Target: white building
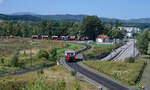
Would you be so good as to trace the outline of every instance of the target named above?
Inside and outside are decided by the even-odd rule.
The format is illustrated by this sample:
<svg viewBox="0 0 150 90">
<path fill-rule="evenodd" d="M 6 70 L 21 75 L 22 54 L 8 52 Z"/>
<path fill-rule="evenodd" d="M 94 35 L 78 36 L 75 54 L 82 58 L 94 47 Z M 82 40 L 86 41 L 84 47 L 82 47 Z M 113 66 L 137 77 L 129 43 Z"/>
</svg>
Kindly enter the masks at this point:
<svg viewBox="0 0 150 90">
<path fill-rule="evenodd" d="M 98 37 L 97 35 L 96 42 L 99 43 L 109 43 L 109 37 L 106 35 L 99 35 Z"/>
<path fill-rule="evenodd" d="M 125 36 L 132 37 L 133 35 L 134 34 L 138 32 L 140 32 L 140 28 L 134 27 L 118 27 L 119 30 L 123 30 L 127 31 L 127 35 Z"/>
</svg>

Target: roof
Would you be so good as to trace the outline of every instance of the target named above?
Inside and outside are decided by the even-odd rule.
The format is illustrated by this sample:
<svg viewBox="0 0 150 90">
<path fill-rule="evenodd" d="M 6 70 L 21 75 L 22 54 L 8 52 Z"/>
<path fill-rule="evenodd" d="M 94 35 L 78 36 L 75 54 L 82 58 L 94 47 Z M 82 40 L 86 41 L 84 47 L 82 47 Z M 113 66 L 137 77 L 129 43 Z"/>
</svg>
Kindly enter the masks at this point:
<svg viewBox="0 0 150 90">
<path fill-rule="evenodd" d="M 98 35 L 97 38 L 101 38 L 108 39 L 110 38 L 106 35 Z"/>
<path fill-rule="evenodd" d="M 65 52 L 76 52 L 73 50 L 65 50 Z"/>
</svg>

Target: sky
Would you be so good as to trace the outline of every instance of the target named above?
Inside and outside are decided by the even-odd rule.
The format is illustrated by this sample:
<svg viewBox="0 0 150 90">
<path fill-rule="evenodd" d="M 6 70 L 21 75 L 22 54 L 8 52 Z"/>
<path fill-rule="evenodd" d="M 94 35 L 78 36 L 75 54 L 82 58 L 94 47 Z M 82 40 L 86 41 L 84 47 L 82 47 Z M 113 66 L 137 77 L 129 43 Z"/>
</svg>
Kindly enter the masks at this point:
<svg viewBox="0 0 150 90">
<path fill-rule="evenodd" d="M 38 14 L 46 15 L 57 14 L 81 14 L 96 15 L 100 17 L 115 18 L 123 19 L 142 18 L 150 18 L 150 0 L 0 0 L 0 13 L 7 14 L 9 14 L 19 12 L 32 12 Z"/>
</svg>

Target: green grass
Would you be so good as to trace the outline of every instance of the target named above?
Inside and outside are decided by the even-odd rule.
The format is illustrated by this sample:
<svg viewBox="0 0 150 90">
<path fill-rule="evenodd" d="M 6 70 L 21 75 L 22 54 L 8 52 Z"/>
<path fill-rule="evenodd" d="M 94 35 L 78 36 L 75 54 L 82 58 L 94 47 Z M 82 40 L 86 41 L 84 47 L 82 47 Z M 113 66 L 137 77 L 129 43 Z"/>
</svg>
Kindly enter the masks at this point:
<svg viewBox="0 0 150 90">
<path fill-rule="evenodd" d="M 1 41 L 0 44 L 1 48 L 2 48 L 6 51 L 4 52 L 3 53 L 0 49 L 0 56 L 3 56 L 4 60 L 4 64 L 3 62 L 2 64 L 0 60 L 0 74 L 5 74 L 14 72 L 22 70 L 22 68 L 26 69 L 37 68 L 45 66 L 50 66 L 54 64 L 56 64 L 55 60 L 48 60 L 44 58 L 39 59 L 37 56 L 37 54 L 39 51 L 39 50 L 43 49 L 49 52 L 51 49 L 52 48 L 54 47 L 58 49 L 57 52 L 58 53 L 57 56 L 60 57 L 64 56 L 64 52 L 66 49 L 77 50 L 81 49 L 84 47 L 76 44 L 61 42 L 60 41 L 44 40 L 33 40 L 33 42 L 35 42 L 32 47 L 32 68 L 30 65 L 31 60 L 30 57 L 30 49 L 29 42 L 31 39 L 22 38 L 20 39 L 9 39 L 6 41 Z M 12 57 L 12 56 L 16 51 L 19 47 L 20 51 L 19 58 L 19 66 L 16 68 L 11 66 L 10 64 Z M 26 53 L 24 56 L 24 48 Z"/>
<path fill-rule="evenodd" d="M 94 48 L 98 48 L 109 47 L 113 45 L 111 44 L 100 44 L 92 43 L 87 44 L 90 45 L 94 47 Z"/>
<path fill-rule="evenodd" d="M 118 62 L 101 61 L 83 61 L 82 63 L 88 66 L 89 67 L 94 69 L 111 77 L 114 79 L 119 80 L 123 83 L 130 85 L 134 85 L 136 84 L 135 81 L 137 78 L 137 77 L 139 74 L 144 64 L 144 61 L 142 60 L 138 60 L 134 63 Z"/>
<path fill-rule="evenodd" d="M 15 50 L 16 51 L 18 49 L 22 50 L 23 52 L 24 50 L 28 53 L 29 53 L 30 47 L 29 42 L 32 40 L 28 38 L 21 38 L 19 39 L 11 39 L 0 41 L 0 54 L 1 58 L 3 56 L 9 56 L 13 54 Z M 32 46 L 33 52 L 33 53 L 38 51 L 40 49 L 49 49 L 53 47 L 64 47 L 65 45 L 65 43 L 64 42 L 60 42 L 49 40 L 33 40 L 33 42 L 34 42 Z"/>
<path fill-rule="evenodd" d="M 62 66 L 53 66 L 53 67 L 43 70 L 44 73 L 40 75 L 37 72 L 33 72 L 22 75 L 8 76 L 6 76 L 2 78 L 0 78 L 0 90 L 25 90 L 23 89 L 28 90 L 63 90 L 61 89 L 57 89 L 55 88 L 59 88 L 64 85 L 61 84 L 65 83 L 65 90 L 75 90 L 74 88 L 77 81 L 80 86 L 80 89 L 83 90 L 97 90 L 97 88 L 88 83 L 81 80 L 78 80 L 76 77 L 72 76 L 70 72 Z"/>
<path fill-rule="evenodd" d="M 96 46 L 95 44 L 95 48 L 93 48 L 84 53 L 85 57 L 91 59 L 91 58 L 95 58 L 99 56 L 103 56 L 108 55 L 111 51 L 112 53 L 112 49 L 113 50 L 121 46 L 122 45 L 116 44 L 118 45 L 107 45 L 101 44 L 103 45 L 98 45 Z"/>
</svg>

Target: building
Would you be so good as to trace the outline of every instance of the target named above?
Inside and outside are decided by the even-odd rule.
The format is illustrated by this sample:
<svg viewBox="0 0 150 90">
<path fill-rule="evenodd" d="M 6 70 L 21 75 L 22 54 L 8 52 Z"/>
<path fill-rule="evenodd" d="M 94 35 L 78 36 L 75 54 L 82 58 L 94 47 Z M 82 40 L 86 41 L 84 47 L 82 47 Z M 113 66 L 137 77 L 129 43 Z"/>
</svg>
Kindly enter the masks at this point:
<svg viewBox="0 0 150 90">
<path fill-rule="evenodd" d="M 106 35 L 98 35 L 96 39 L 96 42 L 99 43 L 108 43 L 109 41 L 109 37 Z"/>
<path fill-rule="evenodd" d="M 128 37 L 132 37 L 133 35 L 134 34 L 138 32 L 140 32 L 140 28 L 134 27 L 118 27 L 119 30 L 123 30 L 127 31 L 126 37 L 127 36 Z"/>
</svg>

